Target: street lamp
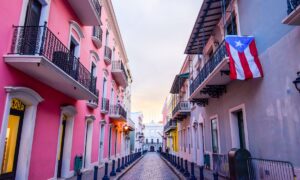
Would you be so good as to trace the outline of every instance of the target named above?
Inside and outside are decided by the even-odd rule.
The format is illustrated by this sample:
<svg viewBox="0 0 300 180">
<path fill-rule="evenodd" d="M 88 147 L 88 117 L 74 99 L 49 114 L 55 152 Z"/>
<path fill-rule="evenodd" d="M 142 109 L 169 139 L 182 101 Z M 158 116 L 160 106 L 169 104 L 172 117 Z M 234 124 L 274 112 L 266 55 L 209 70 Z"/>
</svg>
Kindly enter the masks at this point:
<svg viewBox="0 0 300 180">
<path fill-rule="evenodd" d="M 296 80 L 293 81 L 294 84 L 299 93 L 300 93 L 300 70 L 298 73 L 297 71 L 297 76 Z"/>
<path fill-rule="evenodd" d="M 124 130 L 127 131 L 129 128 L 127 124 L 124 126 Z"/>
</svg>

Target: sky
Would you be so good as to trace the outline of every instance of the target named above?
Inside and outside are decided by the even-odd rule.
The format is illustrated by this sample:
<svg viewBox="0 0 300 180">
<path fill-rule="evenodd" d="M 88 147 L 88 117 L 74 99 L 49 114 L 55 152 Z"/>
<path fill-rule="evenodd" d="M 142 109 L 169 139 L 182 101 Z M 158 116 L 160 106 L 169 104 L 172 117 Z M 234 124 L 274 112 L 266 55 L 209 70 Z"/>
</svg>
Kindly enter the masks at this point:
<svg viewBox="0 0 300 180">
<path fill-rule="evenodd" d="M 129 61 L 129 66 L 133 77 L 132 90 L 132 112 L 143 112 L 144 118 L 144 122 L 157 121 L 161 121 L 162 108 L 165 100 L 168 95 L 175 76 L 179 72 L 185 58 L 184 51 L 203 0 L 112 0 L 117 19 Z"/>
</svg>

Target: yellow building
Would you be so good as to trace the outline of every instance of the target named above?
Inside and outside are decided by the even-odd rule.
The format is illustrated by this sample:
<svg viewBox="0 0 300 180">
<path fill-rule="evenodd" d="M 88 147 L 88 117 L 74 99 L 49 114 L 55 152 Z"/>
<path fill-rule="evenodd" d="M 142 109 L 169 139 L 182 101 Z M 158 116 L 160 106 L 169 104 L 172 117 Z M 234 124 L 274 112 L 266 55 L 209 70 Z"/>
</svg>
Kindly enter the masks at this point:
<svg viewBox="0 0 300 180">
<path fill-rule="evenodd" d="M 178 152 L 178 140 L 177 125 L 176 121 L 172 120 L 169 120 L 166 124 L 164 129 L 165 133 L 167 136 L 167 148 L 170 150 L 168 151 L 172 153 L 174 152 Z"/>
</svg>

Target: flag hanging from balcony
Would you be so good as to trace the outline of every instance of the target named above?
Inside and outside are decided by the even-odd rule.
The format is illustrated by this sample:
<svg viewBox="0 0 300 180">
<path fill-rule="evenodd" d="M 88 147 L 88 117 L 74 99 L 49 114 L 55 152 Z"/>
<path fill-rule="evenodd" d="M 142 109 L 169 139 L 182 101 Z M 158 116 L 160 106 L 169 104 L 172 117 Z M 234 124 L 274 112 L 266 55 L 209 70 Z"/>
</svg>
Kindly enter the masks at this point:
<svg viewBox="0 0 300 180">
<path fill-rule="evenodd" d="M 225 37 L 226 49 L 228 53 L 229 57 L 230 74 L 230 78 L 233 79 L 243 80 L 261 77 L 263 77 L 263 73 L 261 64 L 259 59 L 254 37 L 250 36 L 243 36 L 231 35 Z"/>
</svg>

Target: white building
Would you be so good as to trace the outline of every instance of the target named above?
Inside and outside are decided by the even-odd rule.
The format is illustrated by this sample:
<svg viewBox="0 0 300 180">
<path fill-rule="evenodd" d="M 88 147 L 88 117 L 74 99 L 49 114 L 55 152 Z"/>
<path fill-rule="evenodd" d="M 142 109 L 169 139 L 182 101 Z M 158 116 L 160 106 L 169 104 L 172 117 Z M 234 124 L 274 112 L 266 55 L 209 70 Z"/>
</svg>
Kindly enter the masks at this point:
<svg viewBox="0 0 300 180">
<path fill-rule="evenodd" d="M 131 118 L 135 125 L 134 138 L 134 152 L 138 152 L 142 150 L 143 145 L 144 141 L 144 133 L 145 125 L 143 123 L 143 116 L 142 112 L 134 112 L 132 113 L 131 114 Z"/>
<path fill-rule="evenodd" d="M 145 128 L 144 132 L 145 138 L 145 142 L 144 149 L 150 151 L 156 151 L 160 149 L 158 148 L 162 148 L 162 141 L 163 131 L 163 127 L 162 123 L 156 123 L 153 121 L 150 123 L 145 124 Z"/>
</svg>

